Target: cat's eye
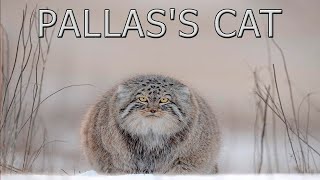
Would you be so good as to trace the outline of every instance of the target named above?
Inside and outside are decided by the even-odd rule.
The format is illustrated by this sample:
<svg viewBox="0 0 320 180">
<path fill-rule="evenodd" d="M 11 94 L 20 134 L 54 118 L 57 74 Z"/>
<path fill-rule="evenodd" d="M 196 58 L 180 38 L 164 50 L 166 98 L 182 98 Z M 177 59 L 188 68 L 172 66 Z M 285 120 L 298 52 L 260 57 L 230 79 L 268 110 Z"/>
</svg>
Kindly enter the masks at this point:
<svg viewBox="0 0 320 180">
<path fill-rule="evenodd" d="M 147 102 L 147 97 L 143 96 L 142 96 L 137 99 L 142 102 Z"/>
<path fill-rule="evenodd" d="M 160 103 L 165 103 L 169 102 L 169 99 L 165 97 L 163 97 L 160 99 Z"/>
</svg>

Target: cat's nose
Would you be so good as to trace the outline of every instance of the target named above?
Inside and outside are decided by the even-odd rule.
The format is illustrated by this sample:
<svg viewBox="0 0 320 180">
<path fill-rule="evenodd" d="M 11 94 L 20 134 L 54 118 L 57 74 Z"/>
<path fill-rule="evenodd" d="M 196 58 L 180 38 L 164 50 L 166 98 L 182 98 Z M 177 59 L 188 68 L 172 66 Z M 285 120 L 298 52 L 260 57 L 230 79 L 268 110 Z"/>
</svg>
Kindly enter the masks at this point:
<svg viewBox="0 0 320 180">
<path fill-rule="evenodd" d="M 158 110 L 151 108 L 153 109 L 150 109 L 151 114 L 152 113 L 156 113 L 157 111 Z"/>
</svg>

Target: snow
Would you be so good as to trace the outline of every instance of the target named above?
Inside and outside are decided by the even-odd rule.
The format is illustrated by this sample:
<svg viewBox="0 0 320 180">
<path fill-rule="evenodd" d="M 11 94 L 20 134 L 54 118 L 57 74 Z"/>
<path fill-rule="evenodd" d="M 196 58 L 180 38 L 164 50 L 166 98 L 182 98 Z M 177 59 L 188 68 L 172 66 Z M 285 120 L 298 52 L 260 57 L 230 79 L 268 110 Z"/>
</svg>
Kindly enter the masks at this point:
<svg viewBox="0 0 320 180">
<path fill-rule="evenodd" d="M 179 180 L 244 180 L 242 179 L 249 180 L 320 180 L 320 175 L 313 175 L 291 174 L 274 174 L 264 175 L 244 174 L 222 175 L 203 176 L 199 175 L 190 175 L 184 176 L 180 175 L 174 176 L 146 175 L 142 174 L 138 175 L 123 175 L 113 176 L 99 175 L 94 171 L 90 171 L 73 176 L 39 175 L 1 175 L 0 180 L 30 180 L 28 179 L 36 180 L 47 180 L 45 179 L 54 180 L 60 180 L 64 179 L 73 180 L 109 180 L 107 179 L 123 180 L 127 179 L 134 180 L 172 180 L 170 179 Z"/>
<path fill-rule="evenodd" d="M 91 170 L 89 171 L 88 171 L 79 175 L 83 176 L 97 176 L 98 175 L 96 171 L 92 170 Z"/>
</svg>

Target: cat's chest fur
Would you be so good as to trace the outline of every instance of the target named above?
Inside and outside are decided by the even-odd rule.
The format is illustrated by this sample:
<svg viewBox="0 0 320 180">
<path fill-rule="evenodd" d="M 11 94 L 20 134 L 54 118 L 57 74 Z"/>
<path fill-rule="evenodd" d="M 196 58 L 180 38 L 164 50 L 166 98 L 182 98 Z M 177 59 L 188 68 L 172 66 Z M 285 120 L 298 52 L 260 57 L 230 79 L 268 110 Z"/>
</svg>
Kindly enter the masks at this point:
<svg viewBox="0 0 320 180">
<path fill-rule="evenodd" d="M 132 156 L 131 163 L 135 170 L 135 173 L 153 173 L 157 172 L 162 169 L 163 164 L 167 164 L 167 162 L 172 156 L 171 152 L 173 152 L 173 148 L 176 148 L 172 144 L 171 138 L 160 136 L 156 136 L 151 131 L 148 135 L 142 136 L 135 136 L 127 134 L 126 135 L 127 146 Z"/>
</svg>

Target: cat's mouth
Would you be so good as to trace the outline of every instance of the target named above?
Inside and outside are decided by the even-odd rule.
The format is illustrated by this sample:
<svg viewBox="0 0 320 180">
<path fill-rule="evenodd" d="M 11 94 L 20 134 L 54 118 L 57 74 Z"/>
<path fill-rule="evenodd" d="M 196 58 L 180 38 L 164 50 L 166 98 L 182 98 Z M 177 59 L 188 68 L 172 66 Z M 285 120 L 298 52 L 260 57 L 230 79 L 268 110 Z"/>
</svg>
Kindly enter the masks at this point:
<svg viewBox="0 0 320 180">
<path fill-rule="evenodd" d="M 141 114 L 143 116 L 149 118 L 158 118 L 162 117 L 163 113 L 159 111 L 155 112 L 151 112 L 147 111 L 146 113 L 146 111 L 142 111 Z"/>
<path fill-rule="evenodd" d="M 154 114 L 147 114 L 149 115 L 145 115 L 145 117 L 156 118 L 156 117 L 160 117 L 160 115 Z"/>
</svg>

